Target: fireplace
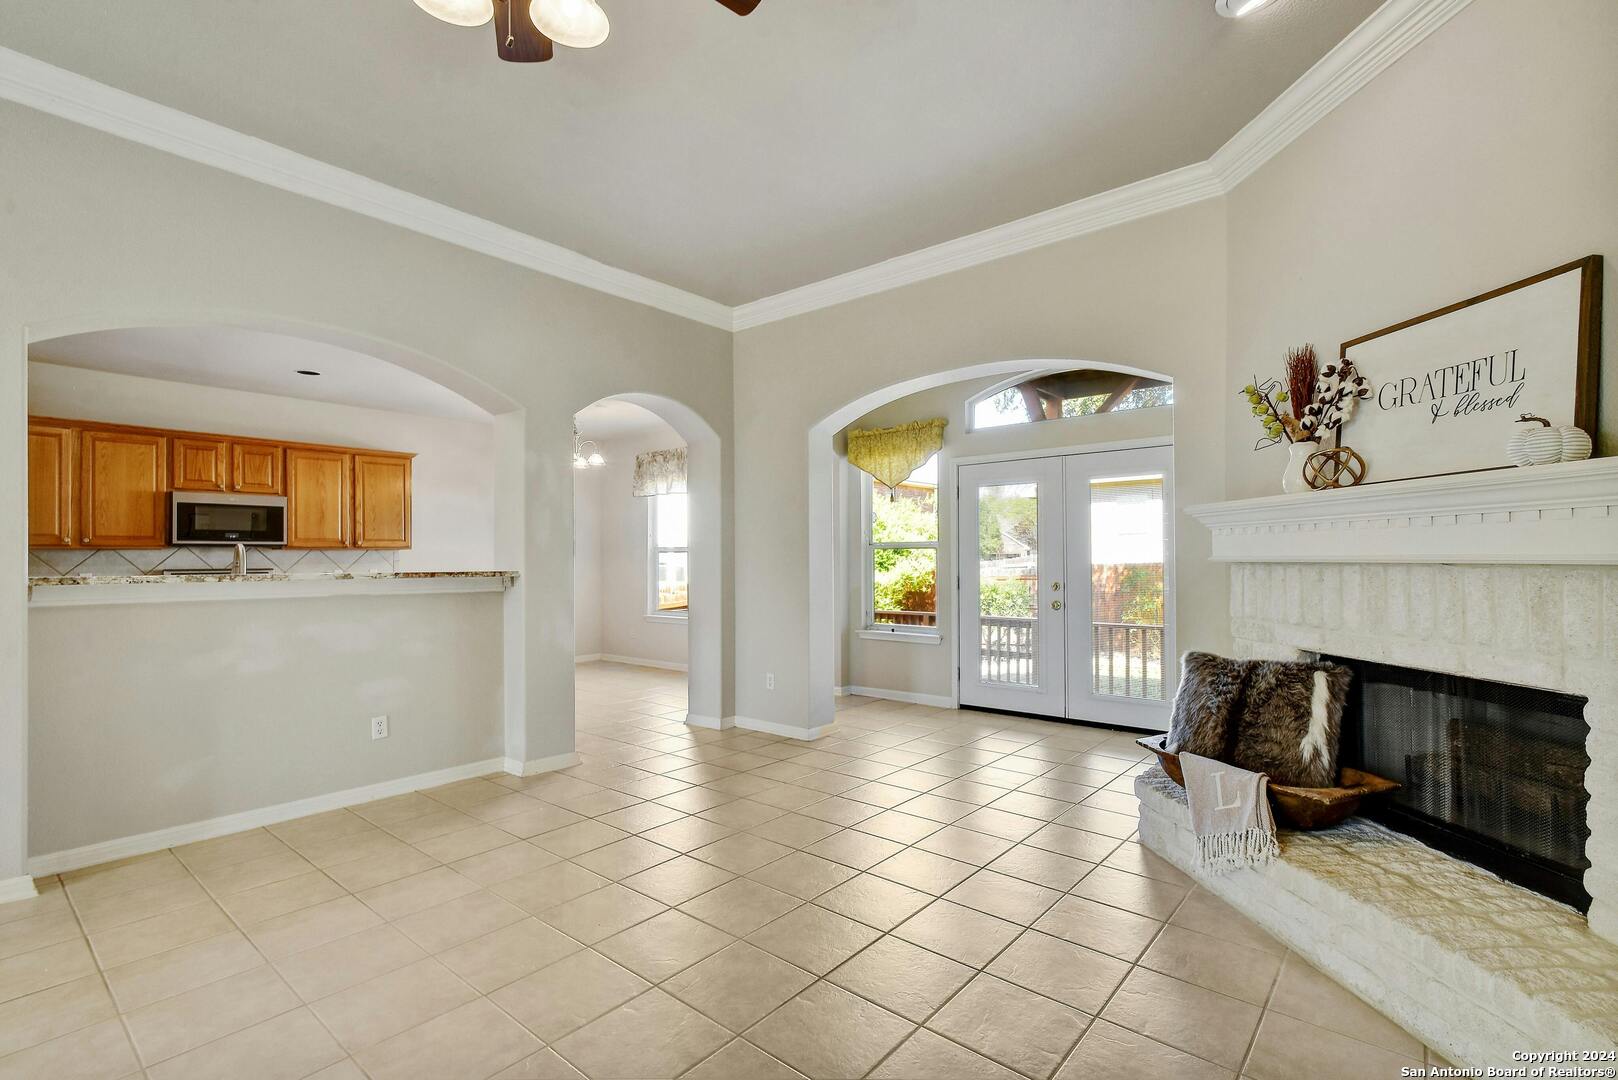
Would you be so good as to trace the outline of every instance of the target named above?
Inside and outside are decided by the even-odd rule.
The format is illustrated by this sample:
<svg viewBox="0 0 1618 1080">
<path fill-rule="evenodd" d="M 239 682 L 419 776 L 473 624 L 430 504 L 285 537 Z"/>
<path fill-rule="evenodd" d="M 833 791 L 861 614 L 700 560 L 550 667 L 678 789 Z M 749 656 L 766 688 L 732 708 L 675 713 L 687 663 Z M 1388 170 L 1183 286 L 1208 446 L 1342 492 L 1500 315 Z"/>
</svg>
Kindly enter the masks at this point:
<svg viewBox="0 0 1618 1080">
<path fill-rule="evenodd" d="M 1592 902 L 1582 880 L 1588 867 L 1585 774 L 1588 765 L 1584 696 L 1354 659 L 1326 656 L 1354 670 L 1355 678 L 1343 719 L 1341 764 L 1400 781 L 1402 789 L 1368 804 L 1363 811 L 1389 827 L 1585 913 Z"/>
</svg>

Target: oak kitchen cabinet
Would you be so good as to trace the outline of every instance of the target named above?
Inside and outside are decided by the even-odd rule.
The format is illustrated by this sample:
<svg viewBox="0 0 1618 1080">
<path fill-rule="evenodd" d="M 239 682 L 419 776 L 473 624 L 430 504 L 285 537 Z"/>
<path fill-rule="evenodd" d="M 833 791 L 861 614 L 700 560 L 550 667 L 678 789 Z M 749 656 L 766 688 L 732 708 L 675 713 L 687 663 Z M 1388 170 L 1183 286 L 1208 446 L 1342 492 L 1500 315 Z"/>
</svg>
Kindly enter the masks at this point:
<svg viewBox="0 0 1618 1080">
<path fill-rule="evenodd" d="M 31 547 L 73 547 L 74 507 L 76 488 L 73 472 L 76 433 L 71 427 L 31 422 L 28 431 L 28 542 Z"/>
<path fill-rule="evenodd" d="M 411 543 L 412 453 L 234 438 L 226 435 L 141 428 L 88 421 L 30 417 L 28 440 L 29 467 L 28 518 L 30 547 L 163 547 L 168 541 L 169 491 L 207 491 L 283 495 L 288 499 L 288 546 L 304 548 L 408 548 Z"/>
<path fill-rule="evenodd" d="M 341 451 L 290 446 L 285 453 L 288 491 L 288 548 L 338 548 L 352 546 L 353 499 L 352 494 L 353 454 Z"/>
<path fill-rule="evenodd" d="M 171 437 L 172 453 L 172 489 L 178 491 L 215 491 L 251 494 L 282 495 L 282 467 L 283 447 L 279 444 L 251 441 L 236 441 L 218 437 L 195 435 L 175 435 Z"/>
<path fill-rule="evenodd" d="M 227 491 L 229 449 L 227 440 L 202 436 L 176 435 L 171 439 L 172 453 L 172 489 L 179 491 Z"/>
<path fill-rule="evenodd" d="M 357 547 L 397 549 L 408 548 L 411 543 L 411 458 L 402 456 L 358 452 L 354 456 L 354 538 Z"/>
<path fill-rule="evenodd" d="M 82 492 L 80 503 L 80 544 L 87 546 L 126 548 L 164 547 L 167 543 L 166 494 L 168 490 L 167 439 L 163 434 L 126 430 L 89 430 L 79 433 Z"/>
<path fill-rule="evenodd" d="M 231 474 L 232 490 L 238 493 L 283 495 L 283 462 L 284 448 L 278 444 L 237 441 L 231 444 L 232 469 Z"/>
</svg>

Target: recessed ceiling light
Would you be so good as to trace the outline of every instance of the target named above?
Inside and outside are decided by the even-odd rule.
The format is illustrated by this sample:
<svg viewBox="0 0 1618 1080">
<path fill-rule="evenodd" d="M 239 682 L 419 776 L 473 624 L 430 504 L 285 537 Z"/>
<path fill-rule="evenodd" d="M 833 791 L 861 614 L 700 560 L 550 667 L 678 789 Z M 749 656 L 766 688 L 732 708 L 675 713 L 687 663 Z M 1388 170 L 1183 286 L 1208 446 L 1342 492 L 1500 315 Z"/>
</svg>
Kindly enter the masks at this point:
<svg viewBox="0 0 1618 1080">
<path fill-rule="evenodd" d="M 317 371 L 305 369 L 298 369 L 296 373 L 303 376 L 319 376 L 323 373 Z"/>
<path fill-rule="evenodd" d="M 1233 18 L 1240 18 L 1248 15 L 1267 5 L 1271 0 L 1215 0 L 1215 10 L 1222 16 Z"/>
</svg>

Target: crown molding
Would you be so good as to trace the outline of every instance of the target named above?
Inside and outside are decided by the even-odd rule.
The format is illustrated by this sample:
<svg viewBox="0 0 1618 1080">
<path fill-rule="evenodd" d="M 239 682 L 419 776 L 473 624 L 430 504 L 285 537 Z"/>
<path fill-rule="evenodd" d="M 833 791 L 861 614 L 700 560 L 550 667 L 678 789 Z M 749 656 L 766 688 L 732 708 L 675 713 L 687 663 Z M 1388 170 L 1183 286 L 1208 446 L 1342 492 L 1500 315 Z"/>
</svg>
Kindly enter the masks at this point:
<svg viewBox="0 0 1618 1080">
<path fill-rule="evenodd" d="M 1205 161 L 1089 197 L 1047 211 L 736 307 L 734 329 L 743 330 L 910 284 L 1229 193 L 1237 185 L 1467 5 L 1472 0 L 1388 0 Z"/>
<path fill-rule="evenodd" d="M 1208 163 L 1227 193 L 1464 8 L 1472 0 L 1387 0 L 1212 155 Z"/>
<path fill-rule="evenodd" d="M 740 306 L 735 309 L 735 329 L 742 330 L 875 294 L 1221 195 L 1223 191 L 1208 163 L 1202 162 L 1081 199 L 1071 203 Z"/>
<path fill-rule="evenodd" d="M 391 224 L 588 288 L 725 330 L 732 329 L 732 309 L 724 304 L 600 262 L 563 247 L 79 75 L 0 46 L 0 98 L 143 145 Z"/>
<path fill-rule="evenodd" d="M 739 331 L 854 300 L 1224 195 L 1465 7 L 1472 0 L 1388 0 L 1207 160 L 1001 225 L 732 308 L 696 294 L 597 261 L 560 246 L 114 88 L 0 46 L 0 97 L 119 137 L 426 235 L 564 280 L 721 329 Z"/>
</svg>

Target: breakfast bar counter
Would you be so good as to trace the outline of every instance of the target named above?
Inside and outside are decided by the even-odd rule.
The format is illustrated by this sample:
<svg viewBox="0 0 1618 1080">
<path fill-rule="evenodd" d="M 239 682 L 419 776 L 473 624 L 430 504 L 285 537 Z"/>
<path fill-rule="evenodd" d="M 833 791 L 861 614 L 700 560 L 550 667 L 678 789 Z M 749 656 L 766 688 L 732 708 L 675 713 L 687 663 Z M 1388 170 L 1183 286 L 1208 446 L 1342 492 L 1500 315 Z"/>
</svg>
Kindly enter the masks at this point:
<svg viewBox="0 0 1618 1080">
<path fill-rule="evenodd" d="M 45 607 L 264 599 L 271 600 L 312 597 L 410 595 L 414 594 L 500 592 L 512 586 L 519 575 L 514 571 L 419 571 L 365 574 L 331 573 L 308 574 L 254 573 L 245 575 L 191 574 L 36 577 L 29 580 L 29 607 Z"/>
</svg>

